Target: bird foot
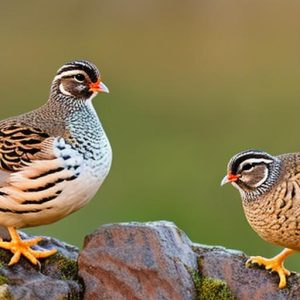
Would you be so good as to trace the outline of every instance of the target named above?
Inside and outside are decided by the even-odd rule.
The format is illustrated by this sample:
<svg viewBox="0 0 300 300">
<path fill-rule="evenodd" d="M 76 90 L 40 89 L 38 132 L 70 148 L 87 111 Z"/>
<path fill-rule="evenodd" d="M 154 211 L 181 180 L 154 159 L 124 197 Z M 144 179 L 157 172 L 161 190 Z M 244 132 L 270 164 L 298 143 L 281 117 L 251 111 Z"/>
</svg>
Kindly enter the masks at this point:
<svg viewBox="0 0 300 300">
<path fill-rule="evenodd" d="M 269 259 L 259 256 L 253 256 L 248 259 L 245 266 L 250 267 L 252 263 L 253 264 L 257 264 L 261 266 L 264 266 L 266 270 L 270 270 L 274 272 L 278 273 L 280 280 L 279 284 L 279 288 L 284 288 L 286 285 L 286 276 L 290 276 L 290 271 L 287 270 L 283 265 L 283 261 L 280 257 L 276 256 L 273 258 Z"/>
<path fill-rule="evenodd" d="M 9 228 L 9 232 L 11 236 L 11 241 L 7 242 L 0 239 L 0 248 L 4 248 L 4 249 L 9 250 L 14 254 L 9 263 L 9 266 L 17 263 L 22 255 L 26 257 L 31 263 L 35 265 L 39 264 L 38 258 L 45 258 L 54 254 L 58 251 L 55 249 L 40 251 L 31 249 L 31 246 L 37 245 L 44 238 L 38 237 L 32 239 L 26 240 L 22 240 L 17 232 L 14 228 Z"/>
</svg>

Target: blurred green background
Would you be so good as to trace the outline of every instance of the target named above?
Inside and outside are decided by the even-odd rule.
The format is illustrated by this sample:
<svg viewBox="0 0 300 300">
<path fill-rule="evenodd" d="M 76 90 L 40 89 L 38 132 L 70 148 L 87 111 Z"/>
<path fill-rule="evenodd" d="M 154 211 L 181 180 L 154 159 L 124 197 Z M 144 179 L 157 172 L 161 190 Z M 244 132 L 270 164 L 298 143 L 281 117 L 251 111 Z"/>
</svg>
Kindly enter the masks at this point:
<svg viewBox="0 0 300 300">
<path fill-rule="evenodd" d="M 271 256 L 280 249 L 263 241 L 254 233 L 245 220 L 238 192 L 230 186 L 220 187 L 220 182 L 225 173 L 228 160 L 235 153 L 248 148 L 259 148 L 274 154 L 300 151 L 300 25 L 299 21 L 300 3 L 296 1 L 177 1 L 162 0 L 100 1 L 47 1 L 1 1 L 0 18 L 0 56 L 1 104 L 0 117 L 4 118 L 30 110 L 40 105 L 47 99 L 50 83 L 56 71 L 64 62 L 78 58 L 91 60 L 101 69 L 105 83 L 112 92 L 108 95 L 100 95 L 93 101 L 112 143 L 114 159 L 110 175 L 93 201 L 80 211 L 52 225 L 26 230 L 35 234 L 51 235 L 81 247 L 85 236 L 104 223 L 130 221 L 171 220 L 186 232 L 193 241 L 240 249 L 249 254 Z M 300 272 L 300 255 L 295 255 L 288 260 L 288 266 Z"/>
</svg>

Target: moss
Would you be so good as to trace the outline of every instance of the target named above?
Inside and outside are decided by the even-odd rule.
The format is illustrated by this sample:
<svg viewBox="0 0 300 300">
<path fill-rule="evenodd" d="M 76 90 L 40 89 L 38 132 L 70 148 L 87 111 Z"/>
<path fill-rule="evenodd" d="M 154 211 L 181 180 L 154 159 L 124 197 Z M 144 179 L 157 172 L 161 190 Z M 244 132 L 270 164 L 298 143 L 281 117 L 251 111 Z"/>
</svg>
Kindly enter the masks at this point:
<svg viewBox="0 0 300 300">
<path fill-rule="evenodd" d="M 64 259 L 60 261 L 60 269 L 63 277 L 62 279 L 68 280 L 77 279 L 78 269 L 77 262 L 75 261 L 64 257 Z"/>
<path fill-rule="evenodd" d="M 65 293 L 61 296 L 61 300 L 66 299 L 71 299 L 78 300 L 83 299 L 81 292 L 83 289 L 82 284 L 78 277 L 78 271 L 77 262 L 74 260 L 64 256 L 64 255 L 58 253 L 48 258 L 41 260 L 41 267 L 40 271 L 37 267 L 31 266 L 30 262 L 26 261 L 26 258 L 22 257 L 20 263 L 25 273 L 29 269 L 33 271 L 35 268 L 36 272 L 40 272 L 49 277 L 55 279 L 68 281 L 69 280 L 78 282 L 79 287 L 75 284 L 70 284 L 69 287 L 68 295 L 64 298 Z M 16 294 L 13 287 L 21 284 L 12 276 L 13 270 L 7 266 L 12 256 L 11 252 L 6 250 L 0 249 L 0 300 L 6 300 L 15 299 L 12 295 Z"/>
<path fill-rule="evenodd" d="M 11 253 L 12 252 L 1 249 L 0 250 L 0 269 L 1 269 L 10 261 L 11 257 Z M 0 274 L 0 286 L 1 286 L 8 283 L 9 281 L 7 277 L 2 274 Z M 2 299 L 1 297 L 0 299 Z"/>
<path fill-rule="evenodd" d="M 9 282 L 8 278 L 3 275 L 0 275 L 0 285 L 7 284 Z"/>
<path fill-rule="evenodd" d="M 0 248 L 0 268 L 4 267 L 3 266 L 8 264 L 12 256 L 12 253 L 10 251 L 6 250 Z"/>
<path fill-rule="evenodd" d="M 57 269 L 58 269 L 61 275 L 62 276 L 60 276 L 62 280 L 77 280 L 78 269 L 77 262 L 60 254 L 56 254 L 48 258 L 45 262 L 45 267 L 48 265 L 55 265 Z"/>
<path fill-rule="evenodd" d="M 44 264 L 43 265 L 44 273 L 48 269 L 49 272 L 49 270 L 47 267 L 51 268 L 51 274 L 54 270 L 56 272 L 57 270 L 57 276 L 59 273 L 59 279 L 64 280 L 71 280 L 75 281 L 81 286 L 81 290 L 83 290 L 82 285 L 78 276 L 78 269 L 77 262 L 58 253 L 54 255 L 45 260 Z M 60 300 L 65 300 L 70 299 L 79 300 L 83 299 L 83 297 L 80 292 L 79 294 L 77 289 L 72 289 L 71 287 L 71 290 L 69 294 L 65 297 Z"/>
<path fill-rule="evenodd" d="M 235 298 L 228 287 L 226 282 L 221 280 L 208 277 L 201 277 L 201 278 L 198 291 L 198 300 L 215 300 L 220 299 L 225 300 L 234 300 Z"/>
<path fill-rule="evenodd" d="M 229 288 L 226 282 L 222 280 L 204 276 L 200 275 L 202 274 L 197 270 L 189 270 L 190 273 L 193 279 L 193 280 L 195 287 L 197 296 L 196 300 L 234 300 L 235 298 Z M 201 260 L 199 257 L 198 262 L 199 270 L 201 270 Z"/>
<path fill-rule="evenodd" d="M 197 295 L 199 295 L 201 287 L 201 276 L 197 270 L 192 269 L 188 268 L 188 270 L 192 277 L 195 287 Z"/>
</svg>

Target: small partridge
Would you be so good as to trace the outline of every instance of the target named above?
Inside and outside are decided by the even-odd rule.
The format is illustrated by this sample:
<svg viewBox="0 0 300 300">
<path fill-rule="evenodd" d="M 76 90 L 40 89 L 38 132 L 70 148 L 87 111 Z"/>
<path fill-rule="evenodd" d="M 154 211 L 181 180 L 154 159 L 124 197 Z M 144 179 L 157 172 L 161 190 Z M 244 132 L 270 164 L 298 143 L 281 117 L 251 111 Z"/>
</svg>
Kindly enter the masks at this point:
<svg viewBox="0 0 300 300">
<path fill-rule="evenodd" d="M 106 177 L 110 169 L 112 158 L 112 153 L 110 144 L 92 104 L 92 99 L 100 92 L 109 93 L 108 89 L 101 80 L 101 76 L 96 66 L 87 61 L 72 61 L 62 66 L 57 72 L 52 83 L 49 99 L 44 105 L 34 111 L 4 120 L 0 122 L 0 226 L 7 229 L 11 239 L 8 241 L 0 240 L 0 247 L 9 250 L 13 253 L 9 265 L 17 264 L 22 254 L 34 264 L 39 264 L 39 258 L 47 257 L 55 253 L 56 249 L 41 251 L 34 250 L 30 248 L 43 239 L 37 238 L 23 241 L 15 229 L 52 223 L 61 219 L 84 206 L 94 195 Z"/>
<path fill-rule="evenodd" d="M 300 251 L 300 153 L 293 153 L 274 156 L 262 151 L 254 150 L 248 150 L 237 154 L 229 161 L 227 173 L 222 182 L 222 185 L 229 182 L 238 189 L 241 195 L 242 202 L 246 217 L 251 226 L 261 238 L 269 242 L 286 248 L 282 252 L 273 258 L 267 259 L 260 256 L 254 257 L 250 257 L 246 264 L 248 266 L 254 263 L 264 266 L 267 269 L 278 273 L 280 279 L 279 284 L 279 288 L 284 288 L 286 285 L 286 278 L 290 273 L 283 265 L 285 258 L 293 253 Z"/>
</svg>

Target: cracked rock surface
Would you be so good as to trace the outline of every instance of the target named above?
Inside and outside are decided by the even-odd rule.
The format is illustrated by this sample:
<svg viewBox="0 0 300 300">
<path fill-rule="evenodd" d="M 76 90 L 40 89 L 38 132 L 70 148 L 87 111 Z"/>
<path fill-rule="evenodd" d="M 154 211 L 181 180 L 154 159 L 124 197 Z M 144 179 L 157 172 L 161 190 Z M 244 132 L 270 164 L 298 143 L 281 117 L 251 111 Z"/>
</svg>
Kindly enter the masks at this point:
<svg viewBox="0 0 300 300">
<path fill-rule="evenodd" d="M 242 252 L 223 248 L 192 243 L 185 234 L 172 223 L 163 221 L 159 222 L 139 223 L 125 223 L 105 225 L 86 237 L 83 251 L 79 254 L 79 275 L 83 280 L 85 287 L 84 299 L 122 300 L 127 299 L 173 300 L 212 299 L 273 300 L 280 299 L 300 299 L 300 278 L 294 272 L 288 279 L 288 287 L 282 290 L 278 288 L 278 276 L 258 267 L 246 268 L 245 263 L 248 257 Z"/>
<path fill-rule="evenodd" d="M 288 279 L 288 286 L 284 289 L 278 289 L 278 276 L 258 267 L 246 268 L 245 263 L 248 257 L 242 252 L 215 246 L 209 246 L 193 243 L 183 232 L 170 222 L 161 221 L 145 223 L 126 223 L 103 225 L 93 233 L 86 237 L 83 249 L 78 258 L 78 249 L 52 238 L 47 238 L 39 244 L 44 248 L 49 249 L 55 247 L 59 253 L 41 261 L 41 268 L 32 265 L 22 257 L 19 263 L 11 267 L 7 266 L 11 256 L 10 252 L 0 249 L 0 299 L 60 300 L 64 299 L 107 300 L 222 300 L 230 299 L 253 300 L 269 300 L 300 299 L 300 277 L 294 272 Z"/>
<path fill-rule="evenodd" d="M 134 223 L 105 225 L 86 238 L 84 248 L 79 258 L 79 274 L 85 285 L 85 299 L 179 299 L 195 299 L 196 293 L 193 280 L 189 272 L 197 267 L 197 260 L 187 237 L 179 231 L 177 227 L 170 223 L 164 222 L 154 222 L 152 223 Z"/>
</svg>

